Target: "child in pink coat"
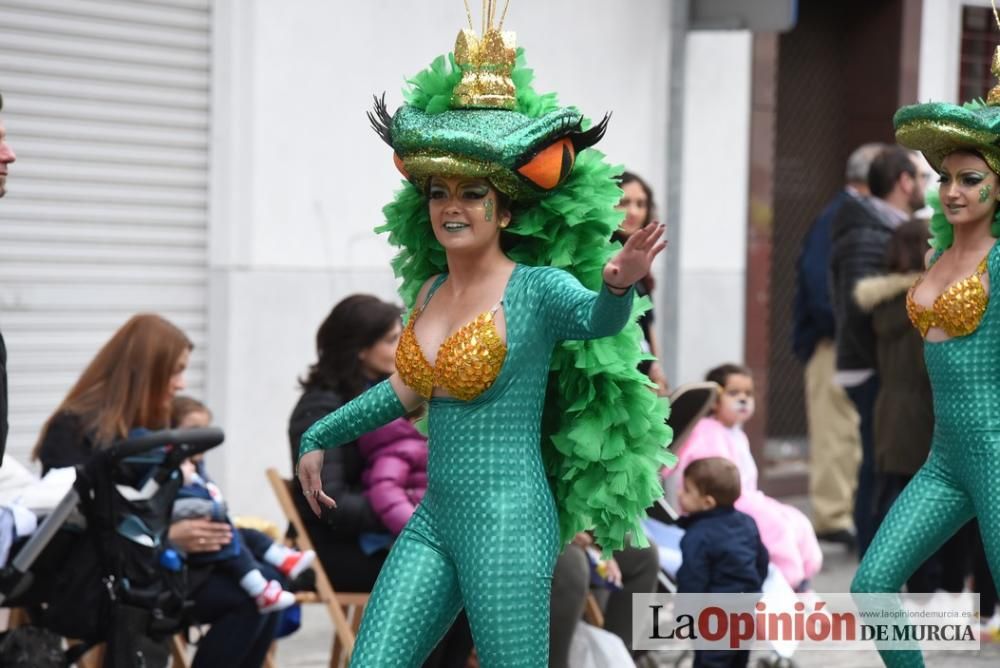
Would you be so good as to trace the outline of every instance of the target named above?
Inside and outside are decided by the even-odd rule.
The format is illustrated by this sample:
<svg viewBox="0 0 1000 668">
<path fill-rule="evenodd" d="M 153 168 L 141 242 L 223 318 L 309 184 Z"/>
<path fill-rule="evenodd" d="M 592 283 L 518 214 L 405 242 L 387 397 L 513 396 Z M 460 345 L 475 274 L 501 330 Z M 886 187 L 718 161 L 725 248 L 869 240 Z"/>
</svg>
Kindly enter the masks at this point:
<svg viewBox="0 0 1000 668">
<path fill-rule="evenodd" d="M 396 537 L 400 533 L 426 492 L 428 452 L 426 439 L 407 418 L 399 418 L 378 429 L 358 438 L 358 447 L 366 462 L 366 468 L 362 475 L 365 495 L 373 509 L 387 529 Z"/>
<path fill-rule="evenodd" d="M 684 471 L 692 461 L 709 457 L 723 457 L 735 463 L 740 472 L 742 493 L 734 504 L 736 509 L 751 516 L 756 522 L 761 538 L 769 553 L 771 561 L 795 590 L 808 588 L 808 581 L 818 573 L 822 565 L 822 553 L 810 521 L 797 509 L 768 496 L 758 489 L 758 471 L 751 454 L 748 439 L 741 426 L 753 415 L 754 406 L 752 377 L 748 369 L 728 363 L 710 371 L 706 379 L 717 383 L 723 388 L 711 416 L 700 420 L 678 454 L 678 462 L 672 470 L 664 470 L 664 475 L 682 479 Z"/>
</svg>

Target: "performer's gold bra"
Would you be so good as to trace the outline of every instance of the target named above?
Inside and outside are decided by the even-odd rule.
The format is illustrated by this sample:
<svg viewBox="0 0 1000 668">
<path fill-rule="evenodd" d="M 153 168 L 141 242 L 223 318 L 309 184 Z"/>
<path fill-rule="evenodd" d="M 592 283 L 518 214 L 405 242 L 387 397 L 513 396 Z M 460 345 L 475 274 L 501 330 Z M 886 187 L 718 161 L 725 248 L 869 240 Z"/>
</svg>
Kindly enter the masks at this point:
<svg viewBox="0 0 1000 668">
<path fill-rule="evenodd" d="M 914 295 L 917 288 L 923 280 L 923 276 L 911 287 L 907 295 L 907 313 L 912 323 L 924 338 L 930 329 L 936 327 L 941 329 L 950 337 L 955 338 L 970 335 L 978 328 L 990 300 L 982 281 L 982 277 L 987 271 L 987 258 L 984 258 L 978 265 L 975 273 L 953 284 L 937 297 L 930 308 L 923 306 L 915 301 Z"/>
<path fill-rule="evenodd" d="M 433 366 L 428 362 L 414 333 L 414 326 L 431 295 L 422 306 L 415 308 L 401 335 L 396 352 L 396 368 L 403 381 L 424 398 L 431 399 L 434 387 L 440 387 L 453 397 L 467 401 L 476 398 L 493 384 L 500 372 L 508 349 L 496 329 L 494 317 L 501 304 L 479 315 L 450 335 L 442 342 Z"/>
</svg>

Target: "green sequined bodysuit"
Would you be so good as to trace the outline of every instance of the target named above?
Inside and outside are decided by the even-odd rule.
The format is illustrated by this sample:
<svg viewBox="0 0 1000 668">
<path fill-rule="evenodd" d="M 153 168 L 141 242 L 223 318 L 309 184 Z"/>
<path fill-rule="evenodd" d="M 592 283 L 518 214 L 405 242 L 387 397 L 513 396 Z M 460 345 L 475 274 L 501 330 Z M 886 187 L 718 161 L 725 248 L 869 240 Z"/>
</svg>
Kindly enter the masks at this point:
<svg viewBox="0 0 1000 668">
<path fill-rule="evenodd" d="M 378 579 L 364 617 L 351 663 L 353 667 L 419 666 L 464 605 L 482 667 L 547 666 L 551 577 L 561 547 L 556 507 L 542 461 L 540 445 L 543 405 L 553 349 L 558 341 L 596 338 L 616 334 L 629 320 L 633 290 L 619 298 L 603 288 L 598 294 L 586 289 L 568 273 L 554 268 L 516 265 L 502 301 L 507 331 L 507 353 L 497 378 L 487 389 L 470 401 L 437 397 L 429 401 L 429 457 L 427 494 L 396 541 Z M 366 403 L 366 394 L 318 422 L 303 438 L 302 453 L 319 446 L 332 448 L 353 437 L 352 431 L 374 428 L 350 405 Z M 399 400 L 393 395 L 369 410 L 378 411 Z M 380 415 L 383 419 L 403 409 L 399 406 Z"/>
<path fill-rule="evenodd" d="M 1000 376 L 1000 301 L 991 297 L 977 329 L 970 334 L 937 342 L 925 341 L 924 356 L 933 391 L 935 427 L 930 457 L 893 505 L 860 565 L 852 586 L 852 592 L 892 593 L 900 591 L 903 584 L 917 568 L 969 519 L 977 517 L 983 542 L 994 579 L 1000 582 L 1000 514 L 997 510 L 997 501 L 1000 497 L 1000 403 L 997 399 L 997 387 Z M 885 665 L 895 668 L 924 666 L 921 652 L 915 649 L 881 651 Z M 1000 285 L 1000 244 L 995 244 L 986 259 L 991 293 Z"/>
</svg>

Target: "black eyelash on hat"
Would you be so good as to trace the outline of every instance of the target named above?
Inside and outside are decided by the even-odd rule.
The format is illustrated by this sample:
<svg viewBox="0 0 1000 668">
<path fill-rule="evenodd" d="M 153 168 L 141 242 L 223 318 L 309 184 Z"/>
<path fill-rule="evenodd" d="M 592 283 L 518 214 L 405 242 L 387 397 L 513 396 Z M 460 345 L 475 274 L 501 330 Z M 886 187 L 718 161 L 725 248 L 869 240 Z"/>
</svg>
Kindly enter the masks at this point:
<svg viewBox="0 0 1000 668">
<path fill-rule="evenodd" d="M 573 133 L 569 137 L 573 144 L 574 149 L 577 154 L 581 151 L 594 145 L 600 141 L 606 132 L 611 115 L 610 113 L 606 113 L 602 120 L 594 125 L 586 131 Z"/>
<path fill-rule="evenodd" d="M 391 131 L 392 117 L 388 112 L 385 101 L 385 93 L 380 97 L 373 95 L 374 105 L 374 110 L 367 112 L 367 116 L 370 122 L 372 128 L 382 139 L 387 144 L 393 148 Z"/>
</svg>

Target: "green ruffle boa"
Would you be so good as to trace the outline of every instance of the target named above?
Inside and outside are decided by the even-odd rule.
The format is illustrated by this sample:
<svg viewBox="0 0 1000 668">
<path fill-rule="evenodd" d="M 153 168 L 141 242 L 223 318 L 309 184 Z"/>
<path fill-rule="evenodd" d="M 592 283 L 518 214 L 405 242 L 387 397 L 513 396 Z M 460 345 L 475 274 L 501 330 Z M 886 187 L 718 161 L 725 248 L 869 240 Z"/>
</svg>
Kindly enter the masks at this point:
<svg viewBox="0 0 1000 668">
<path fill-rule="evenodd" d="M 615 336 L 588 341 L 563 342 L 554 351 L 543 419 L 542 455 L 558 507 L 561 539 L 567 543 L 579 531 L 590 530 L 606 554 L 623 547 L 629 534 L 633 545 L 648 545 L 640 523 L 648 507 L 663 495 L 658 470 L 676 460 L 666 449 L 673 435 L 665 422 L 670 408 L 650 390 L 649 380 L 635 368 L 641 359 L 650 359 L 640 352 L 641 331 L 634 320 L 651 306 L 647 298 L 635 301 L 632 323 Z M 572 173 L 561 186 L 529 208 L 515 208 L 514 223 L 506 232 L 519 238 L 508 254 L 513 261 L 533 266 L 552 266 L 565 269 L 594 291 L 602 285 L 602 268 L 618 246 L 608 241 L 622 217 L 614 208 L 622 195 L 614 179 L 622 170 L 605 163 L 603 154 L 590 148 L 579 155 Z M 383 210 L 386 222 L 375 231 L 388 233 L 388 242 L 402 249 L 393 261 L 394 272 L 402 279 L 401 295 L 408 307 L 412 307 L 419 289 L 430 276 L 446 270 L 446 258 L 431 229 L 425 197 L 405 180 L 402 188 Z M 437 58 L 430 67 L 412 78 L 404 95 L 407 103 L 436 114 L 449 108 L 452 88 L 462 76 L 451 54 Z M 530 85 L 534 74 L 524 65 L 523 50 L 519 49 L 513 79 L 517 87 L 517 111 L 535 117 L 559 107 L 555 94 L 537 94 Z"/>
</svg>

